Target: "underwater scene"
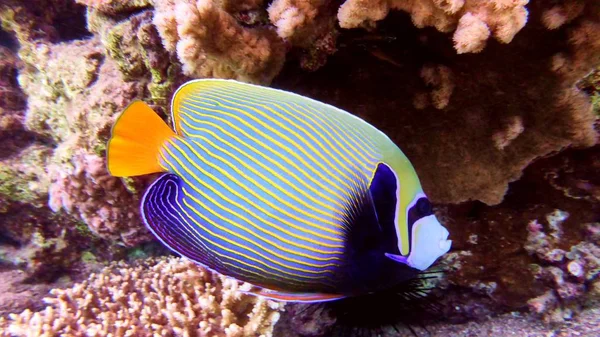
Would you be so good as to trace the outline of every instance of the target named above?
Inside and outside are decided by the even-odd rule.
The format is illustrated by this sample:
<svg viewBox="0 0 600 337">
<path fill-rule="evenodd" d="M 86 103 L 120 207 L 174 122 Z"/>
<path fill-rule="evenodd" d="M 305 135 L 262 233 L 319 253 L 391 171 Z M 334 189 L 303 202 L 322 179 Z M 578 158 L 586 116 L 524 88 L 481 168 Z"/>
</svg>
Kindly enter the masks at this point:
<svg viewBox="0 0 600 337">
<path fill-rule="evenodd" d="M 591 0 L 0 0 L 0 337 L 66 336 L 309 337 L 448 337 L 519 336 L 542 337 L 600 336 L 600 1 Z"/>
</svg>

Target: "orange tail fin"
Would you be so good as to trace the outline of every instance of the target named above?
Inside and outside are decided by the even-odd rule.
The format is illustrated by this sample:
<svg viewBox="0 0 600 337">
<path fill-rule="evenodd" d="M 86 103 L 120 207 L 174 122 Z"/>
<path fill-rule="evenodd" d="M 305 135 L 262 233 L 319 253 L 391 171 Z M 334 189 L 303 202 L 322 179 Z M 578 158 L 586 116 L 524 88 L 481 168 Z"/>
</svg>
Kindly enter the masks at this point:
<svg viewBox="0 0 600 337">
<path fill-rule="evenodd" d="M 165 171 L 159 164 L 159 151 L 166 140 L 176 134 L 169 127 L 145 102 L 137 100 L 130 104 L 116 121 L 113 127 L 107 147 L 107 164 L 109 173 L 114 176 L 121 177 L 135 176 Z"/>
</svg>

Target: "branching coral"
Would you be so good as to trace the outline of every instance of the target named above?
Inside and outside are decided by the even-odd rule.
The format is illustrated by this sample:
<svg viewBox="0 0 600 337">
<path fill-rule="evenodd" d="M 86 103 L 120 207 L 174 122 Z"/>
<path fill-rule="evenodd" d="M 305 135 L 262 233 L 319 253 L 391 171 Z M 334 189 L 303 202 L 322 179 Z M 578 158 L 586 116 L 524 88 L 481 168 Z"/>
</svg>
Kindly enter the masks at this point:
<svg viewBox="0 0 600 337">
<path fill-rule="evenodd" d="M 155 4 L 155 11 L 154 22 L 164 42 L 165 47 L 168 51 L 176 53 L 183 66 L 184 74 L 194 77 L 205 77 L 232 78 L 244 81 L 268 84 L 281 69 L 285 56 L 284 46 L 275 33 L 266 28 L 244 28 L 228 13 L 214 2 L 209 0 L 200 0 L 196 1 L 188 0 L 158 0 Z"/>
<path fill-rule="evenodd" d="M 270 22 L 277 27 L 277 32 L 279 36 L 291 42 L 296 46 L 301 46 L 307 49 L 317 37 L 325 35 L 330 31 L 334 30 L 335 19 L 329 5 L 329 1 L 321 0 L 275 0 L 270 5 L 268 9 Z"/>
<path fill-rule="evenodd" d="M 324 65 L 328 57 L 336 51 L 336 41 L 339 34 L 336 24 L 335 9 L 330 1 L 318 0 L 275 0 L 268 6 L 268 13 L 270 21 L 277 29 L 277 34 L 288 43 L 300 51 L 300 66 L 306 70 L 313 71 Z"/>
<path fill-rule="evenodd" d="M 268 9 L 270 21 L 277 27 L 277 34 L 283 38 L 290 38 L 294 35 L 300 35 L 299 31 L 313 25 L 316 17 L 319 13 L 319 7 L 323 6 L 326 1 L 322 0 L 277 0 L 272 3 Z"/>
<path fill-rule="evenodd" d="M 431 26 L 442 32 L 449 32 L 454 31 L 454 39 L 455 47 L 458 53 L 480 52 L 483 48 L 488 37 L 492 34 L 498 41 L 508 44 L 527 22 L 528 12 L 525 7 L 529 0 L 496 0 L 488 1 L 466 0 L 452 0 L 448 1 L 430 0 L 347 0 L 340 8 L 338 14 L 339 23 L 342 28 L 354 28 L 383 19 L 390 9 L 398 9 L 410 13 L 413 23 L 420 28 Z"/>
<path fill-rule="evenodd" d="M 4 322 L 6 333 L 15 336 L 67 335 L 123 336 L 144 336 L 149 335 L 172 336 L 177 335 L 188 336 L 241 337 L 272 336 L 272 330 L 283 308 L 282 304 L 243 294 L 237 291 L 242 285 L 235 281 L 212 273 L 188 261 L 177 258 L 149 259 L 132 267 L 118 262 L 96 274 L 92 274 L 89 279 L 69 289 L 51 291 L 52 296 L 44 300 L 48 305 L 44 310 L 35 313 L 27 310 L 20 314 L 11 314 L 9 320 Z"/>
</svg>

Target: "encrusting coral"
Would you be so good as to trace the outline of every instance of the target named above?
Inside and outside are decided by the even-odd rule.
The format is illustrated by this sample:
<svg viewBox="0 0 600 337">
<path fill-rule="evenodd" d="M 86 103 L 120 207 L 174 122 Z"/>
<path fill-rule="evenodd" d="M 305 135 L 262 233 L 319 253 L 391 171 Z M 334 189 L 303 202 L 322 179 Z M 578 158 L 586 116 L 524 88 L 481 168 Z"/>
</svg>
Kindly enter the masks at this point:
<svg viewBox="0 0 600 337">
<path fill-rule="evenodd" d="M 106 169 L 104 159 L 97 155 L 75 150 L 71 154 L 71 161 L 61 165 L 52 165 L 48 168 L 52 181 L 49 192 L 49 206 L 55 212 L 63 209 L 72 214 L 76 214 L 89 228 L 93 233 L 105 239 L 119 241 L 131 246 L 151 239 L 140 223 L 140 216 L 137 207 L 139 200 L 137 194 L 132 194 L 120 180 L 110 176 Z M 123 205 L 132 205 L 127 207 Z"/>
<path fill-rule="evenodd" d="M 546 285 L 546 291 L 541 295 L 528 301 L 530 309 L 535 313 L 542 314 L 547 321 L 560 322 L 571 317 L 576 310 L 583 304 L 581 299 L 587 294 L 592 298 L 600 299 L 600 234 L 600 223 L 591 223 L 584 226 L 585 240 L 571 246 L 569 252 L 558 247 L 564 246 L 563 239 L 563 223 L 569 217 L 568 213 L 560 210 L 556 210 L 546 216 L 547 230 L 536 220 L 532 220 L 528 226 L 528 241 L 525 245 L 525 249 L 531 254 L 536 256 L 540 262 L 531 266 L 537 280 Z"/>
<path fill-rule="evenodd" d="M 85 20 L 80 14 L 84 7 L 77 5 L 74 1 L 66 0 L 29 0 L 25 1 L 21 0 L 4 0 L 0 2 L 0 28 L 13 33 L 20 44 L 26 44 L 35 41 L 42 42 L 40 41 L 54 42 L 76 38 L 83 34 L 88 33 L 78 28 L 80 21 Z"/>
<path fill-rule="evenodd" d="M 147 7 L 151 5 L 153 1 L 151 0 L 130 0 L 126 1 L 118 0 L 75 0 L 76 2 L 84 5 L 98 10 L 105 13 L 114 15 L 119 14 L 126 12 L 130 12 Z"/>
<path fill-rule="evenodd" d="M 73 250 L 65 251 L 65 230 L 51 225 L 54 220 L 50 211 L 43 207 L 47 201 L 47 191 L 49 182 L 44 166 L 52 150 L 47 144 L 39 141 L 42 137 L 25 129 L 25 119 L 26 99 L 17 82 L 17 71 L 23 64 L 9 48 L 0 47 L 0 139 L 2 143 L 0 150 L 0 237 L 0 264 L 19 267 L 27 271 L 29 275 L 49 276 L 51 279 L 54 270 L 62 268 L 77 258 L 76 254 L 70 254 Z M 64 224 L 69 224 L 68 220 L 63 218 Z"/>
<path fill-rule="evenodd" d="M 162 113 L 166 110 L 166 103 L 176 88 L 186 79 L 181 73 L 181 66 L 175 61 L 175 57 L 170 55 L 162 46 L 161 39 L 152 21 L 153 15 L 153 10 L 145 10 L 125 18 L 121 16 L 112 16 L 93 8 L 88 8 L 87 15 L 87 25 L 89 30 L 98 35 L 107 55 L 116 63 L 125 81 L 134 81 L 145 84 L 147 88 L 147 100 Z M 103 6 L 98 6 L 103 10 Z"/>
<path fill-rule="evenodd" d="M 150 238 L 138 218 L 137 196 L 127 192 L 124 183 L 116 178 L 108 176 L 101 154 L 113 121 L 121 110 L 133 99 L 143 94 L 142 83 L 124 82 L 115 64 L 103 55 L 101 46 L 97 38 L 66 44 L 35 44 L 21 51 L 21 56 L 27 67 L 19 74 L 19 81 L 25 93 L 29 96 L 26 123 L 28 129 L 52 139 L 57 143 L 46 165 L 38 163 L 38 167 L 46 167 L 49 174 L 49 204 L 54 211 L 64 209 L 85 222 L 93 232 L 107 239 L 119 240 L 130 246 Z"/>
<path fill-rule="evenodd" d="M 280 303 L 240 293 L 238 289 L 245 289 L 246 285 L 213 273 L 189 261 L 178 258 L 146 259 L 131 266 L 122 262 L 115 263 L 71 288 L 51 290 L 51 296 L 44 299 L 48 306 L 39 312 L 25 311 L 19 314 L 11 314 L 8 320 L 0 319 L 0 331 L 4 331 L 2 335 L 21 337 L 65 335 L 74 336 L 156 336 L 270 337 L 284 305 Z"/>
</svg>

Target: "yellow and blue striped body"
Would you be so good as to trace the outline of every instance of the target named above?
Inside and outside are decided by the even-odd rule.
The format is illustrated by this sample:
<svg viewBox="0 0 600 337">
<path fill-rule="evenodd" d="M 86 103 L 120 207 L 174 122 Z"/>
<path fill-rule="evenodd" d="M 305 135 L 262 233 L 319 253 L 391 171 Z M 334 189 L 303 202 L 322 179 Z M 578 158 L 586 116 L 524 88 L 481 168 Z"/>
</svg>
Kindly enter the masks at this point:
<svg viewBox="0 0 600 337">
<path fill-rule="evenodd" d="M 407 204 L 422 190 L 411 165 L 398 148 L 379 130 L 342 110 L 292 93 L 226 80 L 201 80 L 189 82 L 177 92 L 172 103 L 173 119 L 177 135 L 164 142 L 159 152 L 159 164 L 166 173 L 149 188 L 142 203 L 142 213 L 148 226 L 161 241 L 175 251 L 217 272 L 270 289 L 297 292 L 352 294 L 371 291 L 414 275 L 411 269 L 383 256 L 387 251 L 407 255 L 411 233 L 407 225 Z M 375 177 L 382 163 L 388 168 L 374 186 Z M 374 197 L 375 190 L 385 190 L 387 202 Z"/>
</svg>

